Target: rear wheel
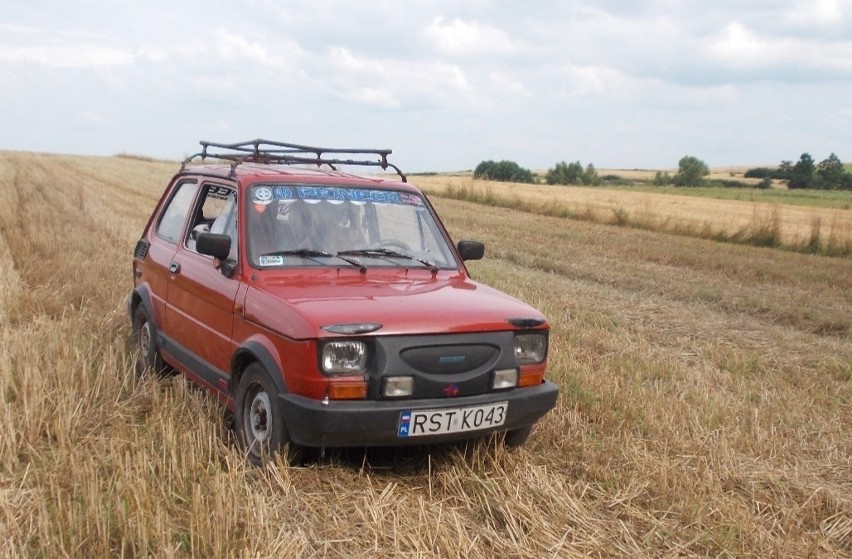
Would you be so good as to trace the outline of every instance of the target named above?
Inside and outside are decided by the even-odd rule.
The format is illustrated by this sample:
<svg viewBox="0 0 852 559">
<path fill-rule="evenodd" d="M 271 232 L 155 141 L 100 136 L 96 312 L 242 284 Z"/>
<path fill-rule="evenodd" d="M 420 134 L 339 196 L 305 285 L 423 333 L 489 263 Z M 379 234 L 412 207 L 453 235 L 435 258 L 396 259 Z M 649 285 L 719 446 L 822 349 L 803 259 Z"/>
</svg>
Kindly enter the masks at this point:
<svg viewBox="0 0 852 559">
<path fill-rule="evenodd" d="M 167 371 L 167 367 L 162 358 L 157 347 L 155 327 L 144 306 L 140 304 L 134 312 L 133 328 L 134 342 L 136 351 L 135 368 L 135 375 L 140 378 L 150 371 L 157 375 L 164 375 Z"/>
<path fill-rule="evenodd" d="M 246 368 L 237 391 L 235 420 L 238 437 L 246 452 L 249 460 L 254 466 L 261 466 L 267 459 L 280 452 L 284 452 L 288 465 L 301 465 L 305 455 L 305 448 L 290 442 L 284 421 L 278 390 L 263 366 L 258 363 L 253 363 Z"/>
</svg>

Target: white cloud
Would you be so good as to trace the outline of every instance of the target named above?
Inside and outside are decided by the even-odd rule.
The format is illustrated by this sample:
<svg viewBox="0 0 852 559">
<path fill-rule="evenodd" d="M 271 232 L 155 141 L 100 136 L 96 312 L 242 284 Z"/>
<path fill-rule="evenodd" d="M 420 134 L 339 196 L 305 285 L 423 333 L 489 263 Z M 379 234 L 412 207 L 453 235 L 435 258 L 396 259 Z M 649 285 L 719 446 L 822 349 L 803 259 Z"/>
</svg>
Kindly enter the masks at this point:
<svg viewBox="0 0 852 559">
<path fill-rule="evenodd" d="M 374 58 L 359 56 L 342 47 L 331 47 L 326 59 L 318 62 L 327 80 L 334 84 L 333 92 L 338 97 L 361 103 L 392 108 L 428 105 L 442 105 L 450 99 L 459 100 L 459 96 L 465 97 L 471 88 L 463 71 L 455 65 L 438 62 L 408 61 L 389 58 Z"/>
<path fill-rule="evenodd" d="M 251 41 L 240 35 L 232 33 L 223 27 L 217 27 L 213 32 L 213 47 L 216 53 L 224 61 L 234 61 L 241 58 L 249 59 L 265 66 L 280 67 L 285 65 L 283 57 L 272 53 L 260 43 Z"/>
<path fill-rule="evenodd" d="M 632 81 L 619 70 L 615 68 L 599 66 L 585 66 L 569 65 L 564 68 L 564 73 L 570 83 L 571 93 L 582 96 L 606 94 L 623 94 L 631 87 Z"/>
<path fill-rule="evenodd" d="M 852 41 L 819 41 L 794 37 L 762 36 L 738 22 L 731 22 L 720 33 L 708 40 L 706 47 L 706 53 L 711 60 L 721 63 L 723 68 L 762 70 L 761 77 L 765 80 L 768 72 L 774 79 L 787 80 L 795 80 L 820 76 L 823 79 L 838 79 L 849 78 L 852 71 Z"/>
<path fill-rule="evenodd" d="M 498 72 L 491 72 L 488 76 L 489 82 L 498 90 L 506 91 L 525 97 L 529 97 L 533 95 L 531 91 L 521 82 L 506 74 Z"/>
<path fill-rule="evenodd" d="M 109 119 L 102 115 L 91 111 L 79 112 L 73 116 L 74 120 L 79 124 L 85 126 L 101 126 L 109 124 Z"/>
<path fill-rule="evenodd" d="M 61 68 L 80 68 L 102 66 L 126 65 L 132 63 L 136 58 L 136 54 L 129 50 L 90 44 L 80 45 L 34 46 L 21 47 L 4 45 L 0 47 L 0 62 L 28 64 L 38 64 L 50 67 Z"/>
<path fill-rule="evenodd" d="M 708 48 L 710 55 L 731 64 L 740 65 L 760 65 L 776 62 L 783 59 L 784 55 L 782 45 L 778 43 L 772 43 L 758 36 L 739 22 L 732 22 L 726 26 L 718 36 L 710 41 Z"/>
<path fill-rule="evenodd" d="M 838 24 L 842 22 L 852 9 L 850 6 L 850 2 L 842 0 L 798 0 L 794 5 L 783 14 L 788 21 L 798 25 L 829 25 Z"/>
<path fill-rule="evenodd" d="M 468 22 L 458 19 L 446 22 L 444 16 L 437 16 L 424 31 L 426 38 L 435 46 L 438 51 L 451 56 L 502 55 L 516 53 L 519 49 L 518 43 L 509 38 L 505 32 L 498 28 L 476 22 Z"/>
<path fill-rule="evenodd" d="M 391 108 L 398 107 L 400 104 L 389 89 L 365 87 L 363 88 L 357 88 L 351 91 L 344 93 L 345 96 L 354 101 L 366 104 Z"/>
<path fill-rule="evenodd" d="M 344 0 L 330 0 L 314 5 L 253 0 L 248 9 L 216 0 L 188 4 L 157 0 L 141 3 L 103 4 L 92 10 L 75 3 L 47 0 L 8 5 L 0 26 L 0 114 L 0 148 L 45 150 L 73 145 L 78 151 L 131 152 L 167 157 L 181 154 L 202 136 L 275 137 L 284 129 L 288 139 L 305 143 L 376 142 L 417 159 L 412 166 L 422 170 L 469 168 L 482 158 L 508 157 L 528 166 L 546 166 L 564 158 L 604 165 L 646 166 L 675 163 L 686 146 L 704 160 L 721 163 L 790 159 L 803 151 L 840 153 L 849 142 L 849 101 L 852 97 L 852 38 L 849 34 L 852 0 L 676 2 L 672 0 L 537 2 L 522 8 L 507 0 L 396 2 L 389 0 L 364 0 L 355 11 Z"/>
</svg>

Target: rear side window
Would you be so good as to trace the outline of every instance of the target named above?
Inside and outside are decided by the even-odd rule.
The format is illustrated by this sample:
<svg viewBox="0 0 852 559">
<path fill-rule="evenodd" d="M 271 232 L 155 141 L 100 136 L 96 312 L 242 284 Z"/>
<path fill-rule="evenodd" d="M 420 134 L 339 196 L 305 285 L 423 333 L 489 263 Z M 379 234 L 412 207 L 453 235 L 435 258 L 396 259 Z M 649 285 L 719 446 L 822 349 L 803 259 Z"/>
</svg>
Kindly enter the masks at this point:
<svg viewBox="0 0 852 559">
<path fill-rule="evenodd" d="M 162 214 L 157 229 L 157 235 L 172 243 L 176 244 L 180 242 L 182 230 L 186 222 L 188 213 L 194 199 L 197 187 L 197 183 L 193 182 L 184 182 L 177 187 L 174 194 Z"/>
</svg>

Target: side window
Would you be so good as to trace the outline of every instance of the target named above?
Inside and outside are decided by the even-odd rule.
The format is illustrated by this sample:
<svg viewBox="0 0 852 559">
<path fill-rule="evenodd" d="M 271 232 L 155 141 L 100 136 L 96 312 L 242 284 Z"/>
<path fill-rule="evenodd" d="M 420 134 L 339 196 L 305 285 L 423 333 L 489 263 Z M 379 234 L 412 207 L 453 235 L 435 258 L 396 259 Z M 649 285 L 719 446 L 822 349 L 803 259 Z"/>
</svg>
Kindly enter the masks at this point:
<svg viewBox="0 0 852 559">
<path fill-rule="evenodd" d="M 235 259 L 237 254 L 236 217 L 236 197 L 234 188 L 212 184 L 206 184 L 203 189 L 201 197 L 195 209 L 186 244 L 190 250 L 195 250 L 195 240 L 199 232 L 208 232 L 229 235 L 232 240 L 230 257 Z"/>
<path fill-rule="evenodd" d="M 193 181 L 191 182 L 185 182 L 179 185 L 161 216 L 157 229 L 157 234 L 161 237 L 170 242 L 176 244 L 180 241 L 182 231 L 193 200 L 197 189 L 197 183 Z"/>
</svg>

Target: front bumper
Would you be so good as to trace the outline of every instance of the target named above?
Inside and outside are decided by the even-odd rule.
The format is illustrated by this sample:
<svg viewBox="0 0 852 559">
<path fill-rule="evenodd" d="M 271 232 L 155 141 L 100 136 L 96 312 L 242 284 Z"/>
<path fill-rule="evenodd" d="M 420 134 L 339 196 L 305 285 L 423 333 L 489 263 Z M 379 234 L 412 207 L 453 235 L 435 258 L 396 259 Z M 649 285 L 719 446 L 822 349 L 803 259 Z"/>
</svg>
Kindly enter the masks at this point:
<svg viewBox="0 0 852 559">
<path fill-rule="evenodd" d="M 291 440 L 296 444 L 313 447 L 343 447 L 398 446 L 447 442 L 478 437 L 497 431 L 507 431 L 532 425 L 554 407 L 558 394 L 558 386 L 546 380 L 542 385 L 465 397 L 413 400 L 397 400 L 331 401 L 326 404 L 315 400 L 296 395 L 284 394 L 280 396 L 284 418 Z M 401 412 L 409 410 L 423 410 L 473 406 L 508 401 L 506 421 L 500 427 L 474 431 L 406 438 L 398 436 Z"/>
</svg>

